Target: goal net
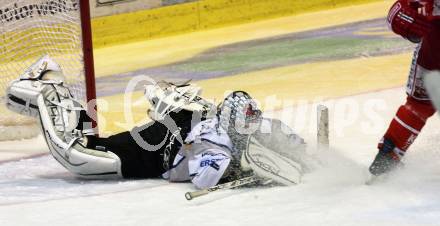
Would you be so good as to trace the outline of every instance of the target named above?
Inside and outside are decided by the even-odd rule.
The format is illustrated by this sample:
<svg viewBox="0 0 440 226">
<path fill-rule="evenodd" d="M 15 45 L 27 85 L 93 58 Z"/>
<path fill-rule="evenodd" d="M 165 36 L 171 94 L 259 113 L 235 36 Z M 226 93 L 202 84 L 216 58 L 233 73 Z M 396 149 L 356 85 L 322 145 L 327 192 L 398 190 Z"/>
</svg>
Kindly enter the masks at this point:
<svg viewBox="0 0 440 226">
<path fill-rule="evenodd" d="M 88 53 L 84 53 L 83 43 L 92 38 L 84 36 L 84 17 L 81 19 L 85 9 L 89 20 L 87 1 L 77 0 L 0 0 L 0 19 L 1 23 L 0 30 L 0 140 L 8 140 L 28 138 L 36 136 L 39 131 L 35 120 L 8 111 L 4 105 L 6 87 L 13 80 L 18 78 L 31 64 L 44 55 L 48 55 L 60 65 L 65 75 L 68 84 L 76 98 L 85 102 L 95 96 L 87 95 L 87 87 L 94 84 L 86 84 L 86 76 L 93 76 L 93 71 L 87 74 L 86 58 Z"/>
</svg>

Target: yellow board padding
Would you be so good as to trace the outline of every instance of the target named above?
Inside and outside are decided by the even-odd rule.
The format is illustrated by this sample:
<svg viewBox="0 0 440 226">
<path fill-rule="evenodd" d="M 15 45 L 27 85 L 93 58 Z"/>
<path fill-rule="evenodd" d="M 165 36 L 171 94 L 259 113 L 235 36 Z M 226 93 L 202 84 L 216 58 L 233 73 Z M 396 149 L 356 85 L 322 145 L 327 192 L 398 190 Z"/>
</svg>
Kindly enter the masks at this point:
<svg viewBox="0 0 440 226">
<path fill-rule="evenodd" d="M 168 37 L 101 48 L 95 50 L 95 66 L 97 77 L 121 73 L 128 72 L 145 68 L 163 65 L 187 59 L 209 49 L 224 45 L 276 36 L 292 33 L 355 22 L 378 18 L 385 17 L 392 2 L 388 0 L 373 3 L 336 9 L 278 18 L 251 23 L 189 33 Z"/>
<path fill-rule="evenodd" d="M 242 74 L 234 76 L 206 80 L 195 82 L 203 88 L 203 97 L 219 103 L 223 98 L 226 91 L 243 90 L 248 92 L 261 103 L 263 109 L 269 110 L 295 105 L 303 101 L 314 101 L 335 98 L 401 86 L 405 83 L 412 54 L 408 53 L 396 55 L 328 62 L 311 63 L 302 65 L 290 66 Z M 102 98 L 98 105 L 99 113 L 99 122 L 101 134 L 107 135 L 131 129 L 132 127 L 141 125 L 149 120 L 146 113 L 149 106 L 141 91 L 126 94 L 133 99 L 132 104 L 124 101 L 124 94 Z M 129 106 L 124 107 L 125 103 Z"/>
<path fill-rule="evenodd" d="M 211 79 L 197 82 L 203 89 L 205 96 L 217 98 L 223 94 L 225 87 L 230 90 L 243 90 L 248 91 L 263 104 L 265 103 L 264 99 L 269 96 L 275 95 L 278 100 L 285 101 L 313 100 L 318 99 L 326 99 L 357 94 L 374 90 L 379 90 L 403 85 L 407 78 L 408 70 L 412 54 L 408 53 L 396 55 L 355 59 L 338 61 L 313 63 L 294 66 L 289 66 L 254 72 L 247 73 L 235 76 Z M 276 108 L 282 107 L 279 104 Z"/>
<path fill-rule="evenodd" d="M 372 2 L 382 2 L 385 0 L 310 0 L 306 1 L 294 0 L 199 0 L 199 1 L 147 10 L 144 10 L 136 12 L 96 18 L 92 20 L 93 38 L 95 48 L 112 45 L 144 40 L 172 35 L 180 33 L 213 28 L 223 26 L 257 21 L 258 20 L 282 16 L 301 14 L 307 12 L 334 8 L 344 6 Z"/>
<path fill-rule="evenodd" d="M 198 14 L 197 11 L 197 3 L 189 3 L 185 4 L 177 5 L 150 10 L 139 11 L 131 13 L 95 18 L 92 20 L 93 44 L 95 48 L 100 48 L 100 47 L 149 39 L 163 36 L 164 34 L 171 35 L 176 33 L 187 32 L 197 29 Z"/>
<path fill-rule="evenodd" d="M 104 137 L 115 133 L 130 130 L 135 126 L 140 126 L 152 120 L 147 116 L 147 111 L 149 108 L 149 104 L 144 96 L 143 92 L 132 92 L 134 93 L 121 94 L 102 98 L 98 98 L 98 116 L 99 134 Z M 126 98 L 132 98 L 131 101 L 126 101 Z"/>
</svg>

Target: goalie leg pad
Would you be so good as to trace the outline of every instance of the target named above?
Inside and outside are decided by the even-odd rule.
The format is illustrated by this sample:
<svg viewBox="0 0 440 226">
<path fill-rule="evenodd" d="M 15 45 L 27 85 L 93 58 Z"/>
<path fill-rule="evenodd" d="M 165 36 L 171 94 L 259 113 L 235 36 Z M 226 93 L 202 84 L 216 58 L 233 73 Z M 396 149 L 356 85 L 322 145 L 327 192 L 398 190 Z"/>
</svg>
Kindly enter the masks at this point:
<svg viewBox="0 0 440 226">
<path fill-rule="evenodd" d="M 72 129 L 76 126 L 74 119 L 78 119 L 79 110 L 75 106 L 77 102 L 70 96 L 67 88 L 59 84 L 42 83 L 42 86 L 45 86 L 41 93 L 37 98 L 37 102 L 42 130 L 51 153 L 56 160 L 68 170 L 80 177 L 94 179 L 122 178 L 121 167 L 121 162 L 118 156 L 110 152 L 103 152 L 86 148 L 81 142 L 83 138 L 74 133 Z"/>
<path fill-rule="evenodd" d="M 248 141 L 248 145 L 247 149 L 243 152 L 242 161 L 241 159 L 242 168 L 247 169 L 251 169 L 256 176 L 272 180 L 274 182 L 284 185 L 292 185 L 299 184 L 303 173 L 302 168 L 300 164 L 264 146 L 254 137 L 250 136 Z"/>
</svg>

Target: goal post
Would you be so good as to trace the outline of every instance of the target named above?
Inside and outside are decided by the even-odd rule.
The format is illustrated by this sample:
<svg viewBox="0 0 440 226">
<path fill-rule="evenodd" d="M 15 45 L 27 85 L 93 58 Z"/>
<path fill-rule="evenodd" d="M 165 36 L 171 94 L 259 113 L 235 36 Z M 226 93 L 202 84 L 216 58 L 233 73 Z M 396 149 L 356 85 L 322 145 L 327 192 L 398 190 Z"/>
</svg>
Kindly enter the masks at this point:
<svg viewBox="0 0 440 226">
<path fill-rule="evenodd" d="M 86 86 L 86 92 L 87 108 L 88 114 L 92 116 L 92 125 L 95 130 L 96 134 L 98 134 L 97 115 L 95 114 L 97 111 L 97 106 L 96 102 L 91 104 L 87 101 L 96 100 L 96 86 L 94 64 L 93 47 L 92 36 L 91 21 L 89 0 L 80 0 L 80 13 L 82 33 L 82 44 L 84 63 L 85 82 Z"/>
<path fill-rule="evenodd" d="M 36 124 L 35 120 L 9 112 L 4 105 L 6 87 L 12 80 L 16 79 L 33 63 L 43 55 L 48 55 L 58 63 L 64 72 L 67 84 L 71 89 L 73 95 L 85 105 L 96 97 L 92 39 L 89 0 L 0 0 L 0 19 L 1 23 L 0 30 L 0 131 L 9 131 L 18 135 L 15 139 L 29 138 L 30 134 L 21 138 L 19 130 L 27 125 Z M 93 119 L 96 119 L 94 106 L 86 106 Z M 0 132 L 0 141 L 5 139 Z M 8 136 L 7 141 L 12 137 Z M 97 124 L 95 120 L 94 126 Z"/>
<path fill-rule="evenodd" d="M 317 145 L 318 151 L 322 151 L 329 150 L 329 144 L 330 146 L 329 137 L 329 112 L 328 108 L 324 105 L 318 105 L 317 108 Z"/>
</svg>

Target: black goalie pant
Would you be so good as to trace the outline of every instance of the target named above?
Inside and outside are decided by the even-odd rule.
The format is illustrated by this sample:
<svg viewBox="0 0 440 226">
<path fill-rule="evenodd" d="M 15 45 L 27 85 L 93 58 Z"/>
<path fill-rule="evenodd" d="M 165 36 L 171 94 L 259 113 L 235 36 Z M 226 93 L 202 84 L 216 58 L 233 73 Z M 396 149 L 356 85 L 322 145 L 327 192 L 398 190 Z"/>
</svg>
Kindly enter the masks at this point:
<svg viewBox="0 0 440 226">
<path fill-rule="evenodd" d="M 175 123 L 180 130 L 180 139 L 174 139 L 174 144 L 169 146 L 172 136 L 177 131 L 169 131 L 174 128 L 167 127 L 165 121 L 153 121 L 141 127 L 128 131 L 113 135 L 107 138 L 101 138 L 93 137 L 89 138 L 88 148 L 97 150 L 110 151 L 116 154 L 121 160 L 121 169 L 124 178 L 155 178 L 160 177 L 163 173 L 167 171 L 164 161 L 164 151 L 168 144 L 170 151 L 169 164 L 171 165 L 178 151 L 182 145 L 180 141 L 184 140 L 191 130 L 192 122 L 192 112 L 182 110 L 178 113 L 171 113 L 169 116 Z M 153 149 L 151 145 L 157 145 Z M 147 142 L 147 146 L 143 145 Z"/>
</svg>

